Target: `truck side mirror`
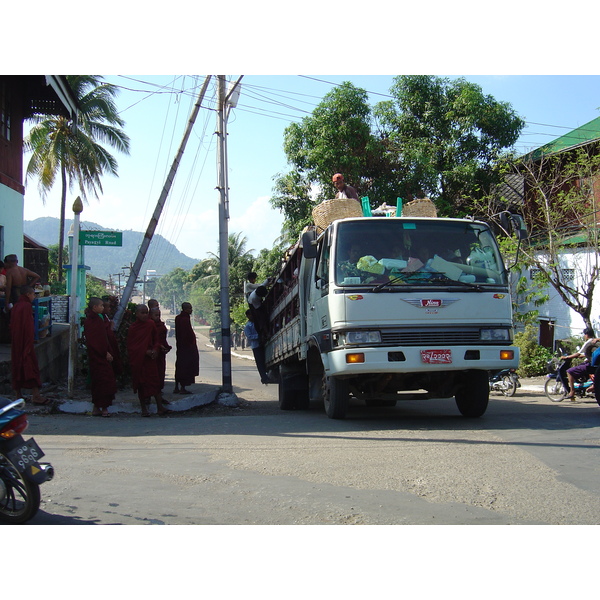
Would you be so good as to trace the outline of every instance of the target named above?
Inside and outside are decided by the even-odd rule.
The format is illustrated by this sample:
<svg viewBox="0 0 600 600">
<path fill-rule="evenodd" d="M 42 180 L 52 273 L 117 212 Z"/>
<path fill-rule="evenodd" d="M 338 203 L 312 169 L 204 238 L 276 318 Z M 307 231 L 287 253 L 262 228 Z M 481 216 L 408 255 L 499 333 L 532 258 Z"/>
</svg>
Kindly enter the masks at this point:
<svg viewBox="0 0 600 600">
<path fill-rule="evenodd" d="M 522 216 L 517 214 L 511 214 L 511 219 L 513 230 L 517 236 L 518 240 L 524 240 L 528 239 L 528 234 L 526 225 L 524 220 Z"/>
<path fill-rule="evenodd" d="M 309 259 L 316 258 L 317 254 L 316 233 L 313 229 L 302 233 L 301 243 L 304 257 Z"/>
<path fill-rule="evenodd" d="M 500 214 L 500 223 L 503 229 L 509 233 L 514 233 L 517 237 L 518 240 L 526 240 L 528 236 L 527 228 L 524 220 L 521 215 L 510 213 L 505 211 Z"/>
</svg>

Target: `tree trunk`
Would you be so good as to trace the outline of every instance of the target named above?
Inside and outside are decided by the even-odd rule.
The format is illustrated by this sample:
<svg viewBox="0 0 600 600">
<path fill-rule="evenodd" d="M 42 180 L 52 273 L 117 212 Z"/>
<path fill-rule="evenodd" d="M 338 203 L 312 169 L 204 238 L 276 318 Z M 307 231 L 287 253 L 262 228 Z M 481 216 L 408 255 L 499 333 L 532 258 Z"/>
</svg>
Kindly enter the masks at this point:
<svg viewBox="0 0 600 600">
<path fill-rule="evenodd" d="M 61 178 L 62 182 L 61 199 L 60 227 L 59 234 L 58 261 L 58 282 L 62 282 L 63 278 L 63 265 L 64 261 L 63 257 L 64 239 L 65 212 L 66 202 L 66 174 L 64 166 L 61 166 Z M 72 273 L 76 274 L 75 271 Z"/>
</svg>

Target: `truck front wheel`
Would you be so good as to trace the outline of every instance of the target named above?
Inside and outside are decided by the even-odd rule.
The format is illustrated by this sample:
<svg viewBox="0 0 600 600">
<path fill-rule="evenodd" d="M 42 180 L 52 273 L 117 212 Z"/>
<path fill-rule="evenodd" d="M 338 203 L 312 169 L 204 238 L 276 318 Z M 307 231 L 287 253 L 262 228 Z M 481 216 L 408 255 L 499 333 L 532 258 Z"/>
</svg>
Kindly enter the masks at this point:
<svg viewBox="0 0 600 600">
<path fill-rule="evenodd" d="M 334 377 L 327 377 L 323 375 L 323 395 L 325 411 L 328 417 L 334 419 L 345 419 L 349 403 L 349 389 L 347 380 Z"/>
<path fill-rule="evenodd" d="M 482 416 L 485 412 L 487 408 L 489 400 L 489 380 L 486 371 L 472 371 L 467 374 L 467 377 L 460 388 L 456 391 L 455 398 L 458 409 L 463 416 L 470 418 L 474 418 Z"/>
</svg>

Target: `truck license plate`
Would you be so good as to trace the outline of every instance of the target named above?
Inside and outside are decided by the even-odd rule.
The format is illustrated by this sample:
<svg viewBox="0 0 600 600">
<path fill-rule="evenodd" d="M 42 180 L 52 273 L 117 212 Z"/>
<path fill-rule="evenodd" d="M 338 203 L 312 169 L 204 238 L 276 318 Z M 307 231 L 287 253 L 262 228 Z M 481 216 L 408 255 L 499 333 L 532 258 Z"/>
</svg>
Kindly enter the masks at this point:
<svg viewBox="0 0 600 600">
<path fill-rule="evenodd" d="M 432 364 L 448 364 L 452 363 L 452 355 L 450 349 L 445 349 L 441 350 L 420 350 L 422 362 Z"/>
</svg>

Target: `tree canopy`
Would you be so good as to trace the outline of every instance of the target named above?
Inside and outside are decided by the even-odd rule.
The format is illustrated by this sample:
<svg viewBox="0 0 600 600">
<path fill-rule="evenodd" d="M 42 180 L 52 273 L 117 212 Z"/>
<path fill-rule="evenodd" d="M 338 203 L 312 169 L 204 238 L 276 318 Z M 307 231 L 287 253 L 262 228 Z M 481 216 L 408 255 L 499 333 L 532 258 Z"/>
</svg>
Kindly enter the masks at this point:
<svg viewBox="0 0 600 600">
<path fill-rule="evenodd" d="M 393 154 L 396 164 L 402 167 L 399 182 L 406 198 L 427 196 L 435 201 L 442 214 L 455 216 L 471 208 L 470 199 L 479 198 L 489 192 L 491 186 L 499 181 L 499 176 L 494 167 L 505 151 L 515 143 L 525 124 L 508 103 L 495 100 L 492 96 L 483 94 L 481 87 L 462 78 L 453 81 L 439 76 L 396 76 L 390 92 L 395 99 L 379 103 L 375 110 L 389 152 Z"/>
<path fill-rule="evenodd" d="M 69 75 L 67 80 L 77 100 L 79 108 L 76 123 L 69 118 L 61 116 L 44 116 L 34 118 L 35 124 L 25 142 L 25 150 L 33 152 L 27 165 L 26 178 L 37 177 L 41 195 L 43 200 L 60 174 L 61 184 L 61 209 L 59 239 L 59 264 L 61 264 L 64 233 L 66 198 L 67 191 L 77 184 L 84 200 L 90 191 L 96 198 L 102 191 L 101 177 L 107 173 L 117 176 L 118 172 L 117 161 L 102 144 L 107 144 L 126 154 L 129 154 L 129 137 L 121 130 L 125 123 L 119 116 L 114 99 L 119 89 L 115 86 L 102 81 L 102 77 L 91 75 Z M 59 281 L 63 272 L 59 271 Z"/>
<path fill-rule="evenodd" d="M 310 223 L 312 208 L 320 201 L 333 197 L 332 175 L 340 171 L 348 183 L 357 189 L 359 197 L 369 196 L 372 208 L 384 202 L 395 206 L 398 197 L 408 200 L 428 196 L 434 201 L 442 215 L 458 216 L 471 209 L 471 199 L 483 197 L 499 179 L 494 164 L 517 140 L 524 123 L 509 105 L 483 93 L 480 87 L 463 79 L 452 80 L 433 76 L 397 76 L 390 90 L 391 99 L 370 107 L 367 91 L 345 82 L 328 93 L 310 115 L 285 129 L 283 145 L 291 171 L 276 175 L 271 203 L 285 214 L 284 226 L 292 242 L 304 226 Z"/>
</svg>

